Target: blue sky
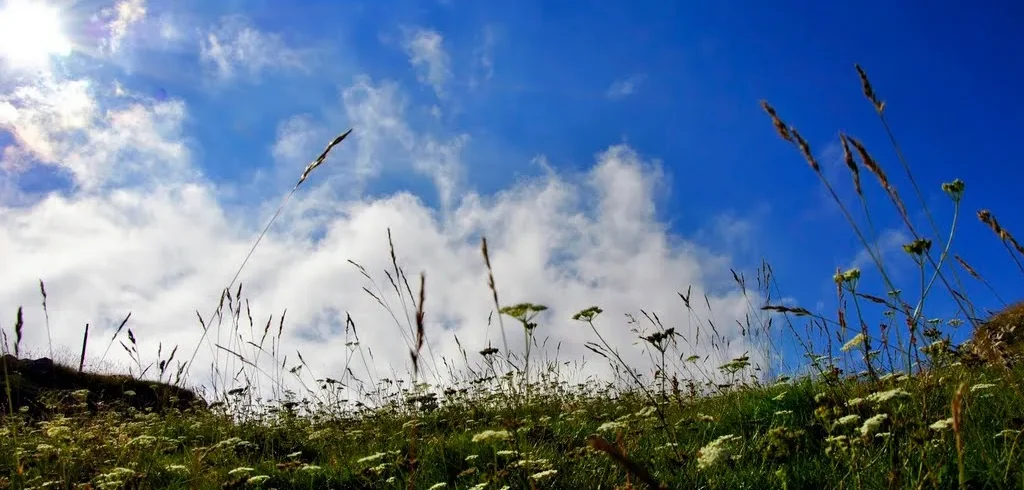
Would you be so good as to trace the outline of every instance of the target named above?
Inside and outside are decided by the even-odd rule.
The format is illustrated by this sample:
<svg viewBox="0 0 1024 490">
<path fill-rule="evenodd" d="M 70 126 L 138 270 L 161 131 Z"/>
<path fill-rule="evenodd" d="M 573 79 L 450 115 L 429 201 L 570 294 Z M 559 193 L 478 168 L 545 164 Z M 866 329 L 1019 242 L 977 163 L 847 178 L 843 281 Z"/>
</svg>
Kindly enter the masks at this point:
<svg viewBox="0 0 1024 490">
<path fill-rule="evenodd" d="M 31 67 L 3 64 L 0 145 L 6 146 L 0 191 L 8 221 L 21 223 L 3 239 L 10 245 L 32 239 L 37 246 L 17 246 L 23 265 L 3 304 L 3 311 L 32 302 L 37 277 L 45 276 L 67 296 L 106 292 L 116 299 L 93 298 L 69 307 L 67 315 L 106 319 L 134 299 L 145 298 L 155 316 L 182 309 L 186 318 L 213 296 L 298 173 L 335 133 L 354 126 L 353 137 L 335 153 L 254 260 L 251 280 L 270 311 L 297 308 L 299 327 L 316 331 L 325 312 L 355 309 L 343 299 L 294 301 L 283 282 L 305 281 L 287 271 L 319 269 L 285 252 L 290 246 L 367 258 L 374 247 L 351 244 L 365 233 L 381 239 L 385 227 L 408 227 L 410 261 L 444 269 L 440 254 L 478 266 L 474 240 L 482 233 L 506 244 L 508 267 L 553 274 L 547 281 L 611 267 L 645 247 L 628 241 L 650 239 L 668 248 L 644 263 L 651 271 L 611 273 L 589 292 L 613 298 L 616 288 L 636 289 L 638 299 L 686 290 L 688 278 L 723 301 L 717 315 L 739 315 L 729 267 L 751 274 L 762 257 L 772 263 L 784 295 L 798 304 L 833 315 L 833 269 L 860 264 L 872 293 L 882 294 L 852 232 L 801 156 L 777 136 L 758 102 L 765 98 L 806 137 L 842 196 L 856 206 L 848 174 L 839 159 L 838 130 L 863 140 L 891 177 L 921 227 L 927 223 L 872 108 L 862 96 L 853 63 L 862 63 L 887 106 L 887 116 L 945 234 L 952 208 L 938 186 L 959 176 L 968 184 L 955 249 L 1011 301 L 1020 285 L 1020 272 L 973 214 L 988 207 L 1010 231 L 1024 230 L 1016 199 L 1015 136 L 1024 132 L 1021 87 L 1024 65 L 1017 53 L 1024 36 L 1014 23 L 1024 8 L 1012 2 L 931 6 L 874 2 L 685 4 L 606 1 L 589 5 L 549 2 L 183 1 L 170 3 L 127 0 L 61 2 L 62 22 L 74 52 Z M 84 264 L 50 264 L 43 254 L 77 254 L 75 242 L 55 238 L 78 212 L 105 216 L 96 227 L 93 260 L 127 272 L 150 267 L 156 287 L 128 274 L 97 285 Z M 871 175 L 863 176 L 884 250 L 893 257 L 895 276 L 913 290 L 916 273 L 898 249 L 909 237 Z M 42 131 L 40 121 L 75 119 L 46 104 L 60 94 L 80 104 L 82 122 Z M 165 244 L 172 223 L 208 232 L 192 252 Z M 453 302 L 437 308 L 456 327 L 486 318 L 486 303 L 469 313 Z M 319 262 L 337 278 L 318 278 L 341 295 L 358 295 L 357 279 Z M 128 204 L 112 219 L 109 204 L 156 197 L 163 196 L 168 207 L 138 213 Z M 594 229 L 626 234 L 636 226 L 638 234 L 583 252 L 574 244 L 598 242 Z M 143 235 L 133 251 L 104 254 L 104 242 Z M 528 214 L 529 204 L 544 203 L 545 188 L 560 205 L 542 217 Z M 981 307 L 999 306 L 981 287 L 969 287 Z M 436 275 L 482 288 L 483 284 L 444 270 Z M 950 315 L 955 311 L 941 298 L 929 315 Z M 184 292 L 174 281 L 192 281 L 210 290 Z M 71 143 L 104 130 L 84 151 Z M 520 238 L 501 231 L 510 221 L 520 220 Z M 177 206 L 208 215 L 173 218 Z M 585 232 L 570 226 L 582 218 L 595 227 Z M 181 191 L 204 203 L 184 207 Z M 582 298 L 557 312 L 588 306 Z M 150 319 L 154 337 L 168 330 Z M 169 257 L 185 262 L 166 273 Z M 53 190 L 63 196 L 58 205 L 45 196 Z M 666 309 L 680 306 L 666 299 L 653 302 Z M 676 280 L 666 274 L 678 267 L 687 272 Z M 553 328 L 556 338 L 571 340 L 575 336 Z M 403 190 L 420 201 L 401 201 Z M 424 225 L 436 238 L 421 238 Z M 191 259 L 206 250 L 213 258 Z"/>
</svg>

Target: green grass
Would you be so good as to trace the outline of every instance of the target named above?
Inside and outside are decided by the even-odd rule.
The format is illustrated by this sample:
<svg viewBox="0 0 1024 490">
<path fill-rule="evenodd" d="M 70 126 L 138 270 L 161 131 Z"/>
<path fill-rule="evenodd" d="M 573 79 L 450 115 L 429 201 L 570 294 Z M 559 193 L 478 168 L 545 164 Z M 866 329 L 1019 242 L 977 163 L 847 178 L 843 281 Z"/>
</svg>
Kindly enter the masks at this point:
<svg viewBox="0 0 1024 490">
<path fill-rule="evenodd" d="M 530 488 L 531 477 L 550 469 L 556 472 L 535 482 L 537 488 L 614 488 L 638 481 L 587 441 L 595 433 L 670 488 L 860 488 L 903 487 L 950 488 L 959 480 L 956 436 L 950 423 L 952 398 L 960 383 L 966 383 L 959 432 L 964 445 L 965 478 L 973 487 L 1020 488 L 1024 483 L 1024 463 L 1020 446 L 1024 397 L 1003 383 L 1006 373 L 952 366 L 921 376 L 899 376 L 875 383 L 843 379 L 830 383 L 805 379 L 744 388 L 707 398 L 668 395 L 660 404 L 671 429 L 665 428 L 643 395 L 621 392 L 614 400 L 606 389 L 587 394 L 563 385 L 563 391 L 538 386 L 529 405 L 513 407 L 501 393 L 490 394 L 480 385 L 446 396 L 434 409 L 411 411 L 400 404 L 349 416 L 318 414 L 300 416 L 283 410 L 265 413 L 240 423 L 222 411 L 191 410 L 164 415 L 136 412 L 132 415 L 74 413 L 30 425 L 17 416 L 9 417 L 0 433 L 0 459 L 7 483 L 25 487 L 68 488 L 79 482 L 110 488 L 213 488 L 228 485 L 274 488 L 405 488 L 412 477 L 417 489 L 447 482 L 449 488 L 502 488 Z M 734 435 L 716 460 L 708 447 L 716 438 Z M 507 431 L 507 439 L 473 440 L 488 431 Z M 879 413 L 888 417 L 876 430 L 866 426 L 865 421 Z M 870 401 L 871 394 L 893 390 L 897 395 L 888 400 Z M 408 457 L 415 450 L 415 474 Z"/>
<path fill-rule="evenodd" d="M 925 207 L 928 227 L 915 224 L 887 174 L 856 138 L 844 134 L 845 160 L 856 183 L 858 206 L 849 206 L 832 193 L 858 238 L 870 253 L 886 289 L 877 293 L 860 291 L 858 269 L 838 273 L 835 319 L 772 300 L 779 294 L 769 266 L 757 270 L 754 292 L 740 273 L 735 279 L 751 306 L 742 339 L 758 351 L 732 358 L 713 323 L 700 322 L 700 339 L 686 338 L 652 314 L 634 325 L 638 346 L 612 346 L 604 340 L 600 308 L 589 308 L 574 316 L 588 334 L 589 362 L 606 362 L 613 368 L 614 380 L 576 380 L 564 361 L 537 356 L 538 314 L 547 308 L 531 303 L 502 306 L 485 241 L 482 248 L 503 344 L 462 356 L 465 365 L 451 369 L 447 383 L 436 387 L 420 383 L 427 283 L 422 275 L 415 294 L 393 253 L 385 287 L 407 311 L 394 315 L 399 328 L 408 328 L 412 369 L 407 380 L 376 379 L 367 386 L 348 371 L 340 379 L 314 378 L 304 360 L 287 371 L 278 346 L 283 314 L 274 336 L 270 320 L 262 330 L 250 322 L 248 340 L 219 346 L 212 407 L 154 413 L 129 409 L 89 412 L 82 392 L 52 399 L 59 414 L 40 420 L 12 409 L 0 423 L 0 488 L 511 488 L 613 489 L 638 487 L 748 489 L 785 488 L 1024 488 L 1024 367 L 1019 346 L 1022 304 L 991 320 L 963 293 L 965 280 L 988 283 L 961 258 L 950 253 L 965 187 L 958 180 L 943 186 L 955 213 L 948 231 L 943 234 Z M 861 170 L 874 175 L 915 240 L 904 248 L 920 269 L 920 282 L 896 287 L 877 249 L 872 215 L 860 185 Z M 233 281 L 220 298 L 214 329 L 229 328 L 244 339 L 241 287 L 232 295 Z M 793 144 L 829 190 L 833 190 L 804 139 L 765 102 L 765 107 L 782 139 Z M 993 231 L 1017 265 L 1021 251 L 1014 238 L 985 211 L 978 218 Z M 925 299 L 944 293 L 958 311 L 951 319 L 929 320 Z M 347 323 L 344 354 L 351 362 L 368 363 L 354 324 Z M 883 106 L 859 66 L 865 93 L 891 137 Z M 620 349 L 643 349 L 652 364 L 635 368 L 624 363 Z M 193 359 L 171 368 L 170 358 L 157 360 L 159 380 L 184 372 Z M 679 294 L 688 319 L 700 318 L 700 300 Z M 508 352 L 506 335 L 522 333 L 528 347 L 523 353 Z M 924 199 L 893 136 L 893 148 L 920 201 Z M 135 376 L 146 372 L 133 336 L 128 329 Z M 985 333 L 955 346 L 952 339 L 960 328 Z M 365 292 L 379 298 L 386 294 L 363 268 L 354 263 L 374 286 Z M 880 320 L 888 326 L 878 336 L 865 327 Z M 228 388 L 235 372 L 245 372 L 243 386 Z M 284 377 L 301 384 L 301 392 L 284 390 Z M 18 351 L 22 327 L 19 320 L 13 337 Z M 799 346 L 800 359 L 781 346 Z M 299 184 L 317 167 L 311 163 Z"/>
</svg>

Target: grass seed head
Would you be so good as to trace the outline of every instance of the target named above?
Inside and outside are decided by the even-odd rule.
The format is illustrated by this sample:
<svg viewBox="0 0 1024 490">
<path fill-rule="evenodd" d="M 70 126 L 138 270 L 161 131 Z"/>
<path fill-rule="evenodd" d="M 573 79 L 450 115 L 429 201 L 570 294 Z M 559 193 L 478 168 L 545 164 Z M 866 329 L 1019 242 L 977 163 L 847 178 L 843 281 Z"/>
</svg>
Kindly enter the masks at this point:
<svg viewBox="0 0 1024 490">
<path fill-rule="evenodd" d="M 761 105 L 764 111 L 769 115 L 778 134 L 785 140 L 792 143 L 795 143 L 794 139 L 785 123 L 780 118 L 773 107 L 766 101 L 762 100 Z"/>
<path fill-rule="evenodd" d="M 863 68 L 859 64 L 855 64 L 855 68 L 857 71 L 862 85 L 862 89 L 865 96 L 873 105 L 878 113 L 880 114 L 884 111 L 885 103 L 879 100 L 867 75 Z"/>
<path fill-rule="evenodd" d="M 798 147 L 810 166 L 816 173 L 820 173 L 820 166 L 813 155 L 809 144 L 795 128 L 789 128 Z"/>
<path fill-rule="evenodd" d="M 843 151 L 843 156 L 844 162 L 850 170 L 856 192 L 859 196 L 863 197 L 862 189 L 858 167 L 850 149 L 850 145 L 845 134 L 840 133 L 840 138 Z"/>
</svg>

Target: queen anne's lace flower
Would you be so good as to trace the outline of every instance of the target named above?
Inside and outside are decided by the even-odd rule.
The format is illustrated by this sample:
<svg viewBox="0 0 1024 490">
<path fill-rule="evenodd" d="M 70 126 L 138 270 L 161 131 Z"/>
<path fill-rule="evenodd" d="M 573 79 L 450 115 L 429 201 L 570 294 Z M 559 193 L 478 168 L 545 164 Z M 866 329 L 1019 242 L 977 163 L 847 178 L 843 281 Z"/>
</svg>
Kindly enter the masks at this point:
<svg viewBox="0 0 1024 490">
<path fill-rule="evenodd" d="M 506 440 L 510 437 L 510 433 L 505 430 L 496 431 L 490 430 L 486 430 L 473 436 L 472 441 L 475 442 L 488 442 Z"/>
<path fill-rule="evenodd" d="M 866 420 L 860 429 L 861 434 L 865 436 L 871 435 L 878 430 L 884 421 L 888 418 L 888 414 L 878 414 Z"/>
<path fill-rule="evenodd" d="M 698 469 L 704 469 L 709 468 L 729 458 L 733 455 L 733 448 L 732 443 L 741 440 L 739 436 L 731 434 L 721 436 L 705 446 L 698 452 Z"/>
<path fill-rule="evenodd" d="M 857 347 L 864 343 L 866 336 L 862 333 L 855 336 L 848 341 L 842 346 L 841 351 L 845 352 Z"/>
</svg>

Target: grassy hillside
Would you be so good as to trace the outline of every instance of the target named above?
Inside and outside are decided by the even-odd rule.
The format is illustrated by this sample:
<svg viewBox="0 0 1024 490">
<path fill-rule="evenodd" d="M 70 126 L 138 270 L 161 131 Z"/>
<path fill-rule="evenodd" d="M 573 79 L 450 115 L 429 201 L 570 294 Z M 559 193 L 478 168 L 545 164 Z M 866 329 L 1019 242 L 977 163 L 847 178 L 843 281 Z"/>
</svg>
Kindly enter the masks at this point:
<svg viewBox="0 0 1024 490">
<path fill-rule="evenodd" d="M 909 217 L 905 198 L 891 185 L 886 172 L 859 140 L 843 133 L 844 158 L 860 201 L 852 205 L 839 200 L 806 141 L 765 102 L 768 119 L 832 194 L 884 280 L 884 291 L 860 291 L 860 270 L 839 271 L 835 276 L 838 298 L 835 318 L 826 318 L 798 306 L 777 302 L 770 266 L 764 265 L 750 282 L 739 273 L 734 277 L 754 308 L 742 332 L 762 353 L 730 359 L 687 356 L 681 333 L 646 314 L 649 328 L 637 329 L 637 346 L 613 346 L 604 341 L 599 306 L 573 316 L 590 335 L 591 362 L 608 362 L 616 379 L 571 383 L 561 363 L 530 352 L 506 352 L 494 347 L 462 355 L 465 362 L 442 387 L 419 384 L 426 283 L 408 280 L 396 261 L 389 283 L 413 308 L 409 327 L 416 342 L 411 355 L 414 368 L 404 380 L 384 379 L 364 390 L 349 372 L 341 379 L 320 378 L 300 392 L 275 390 L 283 376 L 300 380 L 305 361 L 286 372 L 269 322 L 248 349 L 217 346 L 242 366 L 247 384 L 208 395 L 211 405 L 160 411 L 132 406 L 136 390 L 119 390 L 118 399 L 102 406 L 92 402 L 92 386 L 57 387 L 37 396 L 43 411 L 17 408 L 21 375 L 5 363 L 6 412 L 0 425 L 0 488 L 416 488 L 420 489 L 629 488 L 1024 488 L 1024 402 L 1021 339 L 1024 303 L 1008 305 L 999 314 L 987 314 L 962 292 L 964 281 L 985 281 L 963 258 L 950 254 L 953 231 L 941 232 L 934 222 L 920 230 Z M 915 240 L 903 248 L 920 268 L 921 284 L 894 285 L 875 246 L 870 210 L 862 190 L 869 173 L 880 184 Z M 489 283 L 504 331 L 524 336 L 532 347 L 541 304 L 502 305 L 493 275 Z M 191 360 L 170 368 L 177 350 L 145 367 L 130 330 L 125 348 L 136 362 L 130 374 L 156 382 L 178 381 Z M 1024 250 L 990 212 L 977 214 L 1018 265 Z M 228 286 L 222 297 L 222 311 L 236 329 L 243 318 L 241 293 Z M 927 317 L 924 299 L 943 295 L 959 312 L 951 318 Z M 958 179 L 942 186 L 957 217 L 945 226 L 954 231 L 965 187 Z M 891 135 L 883 104 L 858 66 L 866 97 Z M 712 322 L 701 335 L 702 349 L 720 353 L 725 350 Z M 644 349 L 652 364 L 629 367 L 620 356 L 624 349 Z M 19 352 L 22 325 L 19 320 L 3 349 Z M 699 300 L 680 293 L 686 315 L 697 315 Z M 773 373 L 782 355 L 789 361 L 789 373 Z M 799 346 L 799 360 L 779 345 Z M 361 356 L 358 338 L 345 348 Z M 953 342 L 960 332 L 970 332 L 968 342 Z M 227 387 L 232 373 L 222 372 L 220 387 Z M 260 399 L 270 385 L 276 400 Z M 315 170 L 315 163 L 303 172 L 299 185 Z M 481 257 L 490 269 L 486 240 Z M 897 161 L 910 172 L 896 145 Z M 343 134 L 316 160 L 345 138 Z"/>
<path fill-rule="evenodd" d="M 362 413 L 297 415 L 282 408 L 241 423 L 219 411 L 192 410 L 160 416 L 139 411 L 127 417 L 113 412 L 90 415 L 85 410 L 29 425 L 16 416 L 6 421 L 0 444 L 6 486 L 30 488 L 74 488 L 73 483 L 88 482 L 98 488 L 406 488 L 411 480 L 413 488 L 627 488 L 655 481 L 670 488 L 955 488 L 962 469 L 967 488 L 1020 488 L 1024 483 L 1020 438 L 1024 425 L 1024 397 L 1002 379 L 1006 373 L 955 367 L 941 369 L 928 376 L 892 376 L 878 382 L 804 380 L 749 387 L 710 397 L 669 396 L 655 404 L 635 393 L 612 397 L 600 388 L 591 393 L 555 386 L 539 387 L 529 404 L 518 406 L 502 393 L 489 394 L 470 388 L 446 397 L 435 410 L 410 412 L 397 406 Z"/>
</svg>

